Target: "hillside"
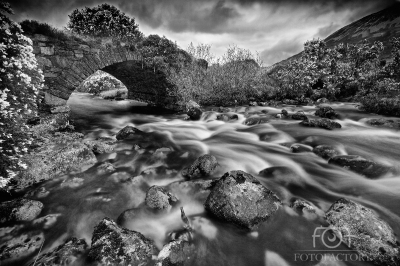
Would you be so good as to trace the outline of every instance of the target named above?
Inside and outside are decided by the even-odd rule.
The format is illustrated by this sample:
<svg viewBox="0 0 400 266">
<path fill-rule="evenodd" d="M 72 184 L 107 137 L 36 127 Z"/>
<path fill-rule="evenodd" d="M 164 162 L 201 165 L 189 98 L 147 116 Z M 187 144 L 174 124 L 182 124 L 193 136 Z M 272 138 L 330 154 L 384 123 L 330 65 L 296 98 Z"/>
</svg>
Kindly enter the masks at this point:
<svg viewBox="0 0 400 266">
<path fill-rule="evenodd" d="M 360 43 L 366 40 L 371 43 L 378 41 L 383 42 L 385 49 L 382 58 L 384 59 L 390 57 L 391 49 L 390 40 L 391 38 L 400 36 L 400 3 L 397 3 L 390 7 L 362 18 L 340 29 L 327 37 L 325 40 L 328 46 L 331 47 L 341 43 L 346 43 L 355 44 Z M 276 65 L 284 64 L 289 61 L 297 58 L 302 54 L 299 53 L 270 67 L 272 70 Z"/>
</svg>

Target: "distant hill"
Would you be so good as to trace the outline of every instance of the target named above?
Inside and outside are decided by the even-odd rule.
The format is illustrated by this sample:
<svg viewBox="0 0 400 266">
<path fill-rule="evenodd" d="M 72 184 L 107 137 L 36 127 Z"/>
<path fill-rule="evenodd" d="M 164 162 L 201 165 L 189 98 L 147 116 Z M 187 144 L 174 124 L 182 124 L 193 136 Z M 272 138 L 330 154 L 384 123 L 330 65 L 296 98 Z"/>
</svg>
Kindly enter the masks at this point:
<svg viewBox="0 0 400 266">
<path fill-rule="evenodd" d="M 327 37 L 325 41 L 330 48 L 340 43 L 358 44 L 365 40 L 371 43 L 377 41 L 381 41 L 385 47 L 382 57 L 384 59 L 389 58 L 391 54 L 391 46 L 389 41 L 393 37 L 400 37 L 400 3 L 397 3 L 390 7 L 362 18 L 340 29 Z M 284 64 L 289 61 L 300 57 L 301 53 L 299 53 L 287 59 L 275 64 L 270 68 L 273 68 L 278 65 Z"/>
</svg>

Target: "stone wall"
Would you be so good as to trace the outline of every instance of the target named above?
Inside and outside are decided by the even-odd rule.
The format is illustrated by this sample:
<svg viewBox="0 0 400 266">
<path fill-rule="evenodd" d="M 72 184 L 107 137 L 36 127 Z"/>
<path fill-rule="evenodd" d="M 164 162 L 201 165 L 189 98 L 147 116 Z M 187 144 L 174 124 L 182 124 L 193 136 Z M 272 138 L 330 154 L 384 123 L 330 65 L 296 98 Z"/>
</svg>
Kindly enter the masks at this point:
<svg viewBox="0 0 400 266">
<path fill-rule="evenodd" d="M 98 70 L 107 69 L 112 70 L 114 65 L 123 62 L 141 62 L 142 58 L 139 54 L 132 51 L 125 46 L 124 43 L 112 41 L 108 38 L 97 38 L 79 39 L 73 36 L 68 40 L 62 40 L 54 39 L 41 35 L 29 36 L 33 42 L 34 52 L 40 67 L 43 71 L 45 79 L 44 97 L 47 104 L 56 106 L 65 105 L 72 92 L 89 76 Z M 138 96 L 135 100 L 144 100 L 148 102 L 153 102 L 155 95 L 153 91 L 141 91 L 136 94 L 134 84 L 126 84 L 121 80 L 128 89 L 132 97 Z M 114 70 L 112 74 L 118 78 L 118 74 Z M 126 76 L 126 70 L 124 76 Z"/>
</svg>

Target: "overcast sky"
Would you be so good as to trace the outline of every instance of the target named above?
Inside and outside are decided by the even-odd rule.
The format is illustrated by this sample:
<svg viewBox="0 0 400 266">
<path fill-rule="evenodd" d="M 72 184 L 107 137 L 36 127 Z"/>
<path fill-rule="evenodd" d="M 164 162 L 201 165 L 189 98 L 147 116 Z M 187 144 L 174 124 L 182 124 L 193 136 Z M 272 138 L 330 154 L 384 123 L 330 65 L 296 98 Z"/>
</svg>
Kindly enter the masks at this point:
<svg viewBox="0 0 400 266">
<path fill-rule="evenodd" d="M 177 42 L 180 47 L 186 48 L 190 42 L 211 44 L 213 54 L 218 55 L 223 54 L 227 46 L 234 44 L 252 51 L 260 53 L 265 65 L 267 66 L 300 52 L 305 41 L 317 37 L 324 38 L 338 29 L 358 19 L 392 5 L 396 0 L 229 0 L 134 0 L 14 0 L 10 0 L 11 5 L 16 13 L 14 17 L 17 21 L 28 19 L 33 19 L 48 23 L 62 29 L 68 23 L 68 15 L 75 9 L 87 6 L 92 7 L 106 2 L 115 6 L 128 15 L 135 18 L 140 30 L 146 35 L 153 34 L 164 35 L 168 38 Z"/>
</svg>

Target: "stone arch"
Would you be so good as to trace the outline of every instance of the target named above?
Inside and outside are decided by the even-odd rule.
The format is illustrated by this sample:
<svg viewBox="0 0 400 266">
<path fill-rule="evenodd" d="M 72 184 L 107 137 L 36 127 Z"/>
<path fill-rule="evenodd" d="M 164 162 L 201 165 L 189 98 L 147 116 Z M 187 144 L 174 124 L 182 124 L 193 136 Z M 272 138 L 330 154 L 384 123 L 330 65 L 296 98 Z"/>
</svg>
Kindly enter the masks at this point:
<svg viewBox="0 0 400 266">
<path fill-rule="evenodd" d="M 129 98 L 150 103 L 157 103 L 157 98 L 161 92 L 155 91 L 153 87 L 146 91 L 142 88 L 141 91 L 135 91 L 135 87 L 129 85 L 129 77 L 112 70 L 131 66 L 136 64 L 142 64 L 143 60 L 142 56 L 138 53 L 131 50 L 121 42 L 113 41 L 109 38 L 90 38 L 84 40 L 72 37 L 67 40 L 60 40 L 51 38 L 43 35 L 36 34 L 33 36 L 29 36 L 33 42 L 34 53 L 45 78 L 45 87 L 43 90 L 46 104 L 54 106 L 66 105 L 68 99 L 72 93 L 85 79 L 98 70 L 102 70 L 114 76 L 123 82 L 128 89 Z M 112 65 L 119 66 L 113 69 Z M 165 90 L 165 88 L 157 88 L 160 90 Z"/>
</svg>

